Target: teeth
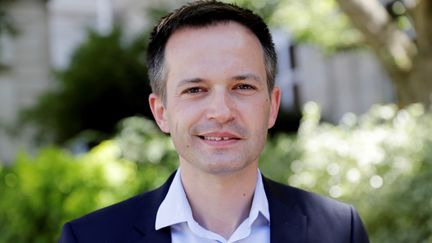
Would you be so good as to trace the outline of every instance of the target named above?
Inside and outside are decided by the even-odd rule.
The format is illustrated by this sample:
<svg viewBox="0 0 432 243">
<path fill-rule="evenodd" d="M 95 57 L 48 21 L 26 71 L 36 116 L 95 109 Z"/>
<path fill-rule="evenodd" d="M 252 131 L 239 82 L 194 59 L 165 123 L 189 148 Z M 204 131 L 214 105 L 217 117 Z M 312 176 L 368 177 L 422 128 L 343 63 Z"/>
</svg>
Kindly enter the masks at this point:
<svg viewBox="0 0 432 243">
<path fill-rule="evenodd" d="M 208 136 L 204 137 L 206 141 L 207 140 L 214 141 L 229 140 L 231 138 L 227 137 L 213 137 L 215 136 L 207 137 Z"/>
</svg>

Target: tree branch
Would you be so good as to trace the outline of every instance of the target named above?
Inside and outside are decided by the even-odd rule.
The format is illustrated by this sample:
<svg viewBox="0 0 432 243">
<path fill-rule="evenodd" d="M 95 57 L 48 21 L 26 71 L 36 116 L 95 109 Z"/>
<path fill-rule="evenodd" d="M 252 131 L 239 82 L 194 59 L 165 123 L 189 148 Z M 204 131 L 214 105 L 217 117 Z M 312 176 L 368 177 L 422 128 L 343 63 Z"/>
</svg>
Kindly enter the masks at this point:
<svg viewBox="0 0 432 243">
<path fill-rule="evenodd" d="M 376 0 L 337 0 L 342 10 L 347 14 L 354 26 L 360 30 L 364 35 L 366 40 L 375 52 L 380 60 L 387 68 L 396 72 L 405 73 L 411 70 L 413 65 L 413 58 L 416 52 L 416 47 L 406 34 L 397 28 L 396 24 L 391 21 L 391 18 L 382 5 Z"/>
<path fill-rule="evenodd" d="M 432 2 L 429 0 L 417 0 L 410 10 L 411 16 L 414 22 L 414 27 L 416 31 L 416 38 L 420 54 L 427 54 L 425 53 L 432 54 L 432 33 L 431 29 L 432 17 Z"/>
</svg>

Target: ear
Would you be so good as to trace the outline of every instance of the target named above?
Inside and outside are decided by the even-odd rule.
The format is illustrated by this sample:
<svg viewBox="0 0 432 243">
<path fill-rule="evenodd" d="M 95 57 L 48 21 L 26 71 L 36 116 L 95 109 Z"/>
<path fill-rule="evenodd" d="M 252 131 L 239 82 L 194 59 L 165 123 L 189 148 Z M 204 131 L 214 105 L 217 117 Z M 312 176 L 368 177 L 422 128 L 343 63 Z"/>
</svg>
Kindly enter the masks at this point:
<svg viewBox="0 0 432 243">
<path fill-rule="evenodd" d="M 159 127 L 163 132 L 168 133 L 169 133 L 169 125 L 168 125 L 166 109 L 163 101 L 161 97 L 153 93 L 149 95 L 149 104 L 154 118 Z"/>
<path fill-rule="evenodd" d="M 280 100 L 281 92 L 279 87 L 274 87 L 271 93 L 271 103 L 269 115 L 268 126 L 269 129 L 274 126 L 275 123 L 278 115 L 280 104 Z"/>
</svg>

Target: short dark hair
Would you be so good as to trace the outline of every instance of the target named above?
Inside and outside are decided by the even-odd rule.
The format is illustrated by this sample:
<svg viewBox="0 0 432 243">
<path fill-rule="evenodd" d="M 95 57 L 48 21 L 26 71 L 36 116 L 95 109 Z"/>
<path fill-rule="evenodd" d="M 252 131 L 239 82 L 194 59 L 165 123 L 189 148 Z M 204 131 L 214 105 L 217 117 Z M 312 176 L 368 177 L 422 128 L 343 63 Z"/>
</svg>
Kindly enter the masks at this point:
<svg viewBox="0 0 432 243">
<path fill-rule="evenodd" d="M 233 4 L 219 2 L 214 0 L 205 0 L 201 1 L 196 1 L 185 5 L 175 10 L 160 20 L 159 24 L 155 26 L 151 35 L 147 53 L 147 61 L 150 83 L 153 92 L 161 96 L 165 101 L 166 97 L 166 70 L 164 70 L 164 54 L 166 45 L 171 35 L 178 30 L 185 28 L 201 28 L 232 21 L 242 25 L 254 33 L 260 42 L 264 52 L 264 56 L 268 90 L 273 90 L 276 70 L 276 54 L 270 32 L 263 19 L 249 10 L 241 8 Z"/>
</svg>

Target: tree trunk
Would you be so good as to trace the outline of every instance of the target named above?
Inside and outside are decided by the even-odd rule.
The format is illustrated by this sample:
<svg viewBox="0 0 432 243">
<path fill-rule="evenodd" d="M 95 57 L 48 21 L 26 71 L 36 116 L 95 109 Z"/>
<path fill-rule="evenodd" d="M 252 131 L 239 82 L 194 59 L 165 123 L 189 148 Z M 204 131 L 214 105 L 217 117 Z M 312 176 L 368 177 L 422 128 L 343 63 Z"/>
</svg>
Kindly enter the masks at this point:
<svg viewBox="0 0 432 243">
<path fill-rule="evenodd" d="M 404 107 L 410 104 L 415 103 L 422 103 L 428 106 L 430 106 L 432 102 L 431 98 L 432 84 L 432 57 L 424 57 L 415 59 L 413 68 L 410 72 L 405 75 L 400 75 L 399 71 L 398 73 L 389 73 L 395 86 L 397 94 L 398 101 L 399 107 Z"/>
<path fill-rule="evenodd" d="M 383 6 L 376 0 L 337 0 L 342 10 L 347 14 L 354 26 L 364 34 L 365 40 L 374 52 L 387 71 L 394 84 L 397 93 L 398 103 L 401 107 L 414 103 L 420 102 L 428 106 L 431 105 L 432 83 L 432 24 L 432 2 L 428 0 L 413 0 L 408 12 L 413 20 L 413 24 L 416 31 L 416 41 L 411 40 L 405 33 L 398 29 L 397 25 L 393 22 Z"/>
</svg>

